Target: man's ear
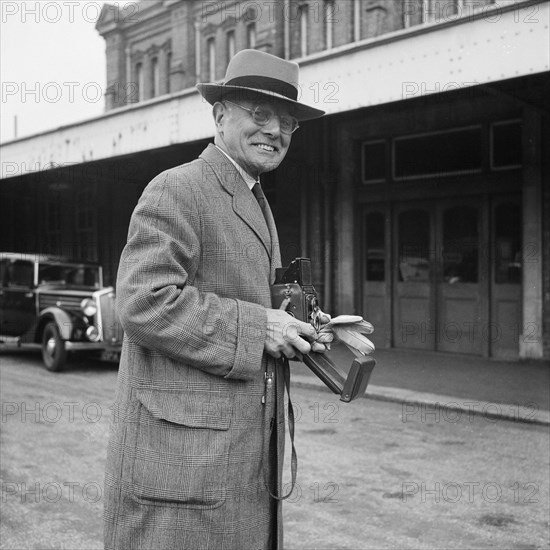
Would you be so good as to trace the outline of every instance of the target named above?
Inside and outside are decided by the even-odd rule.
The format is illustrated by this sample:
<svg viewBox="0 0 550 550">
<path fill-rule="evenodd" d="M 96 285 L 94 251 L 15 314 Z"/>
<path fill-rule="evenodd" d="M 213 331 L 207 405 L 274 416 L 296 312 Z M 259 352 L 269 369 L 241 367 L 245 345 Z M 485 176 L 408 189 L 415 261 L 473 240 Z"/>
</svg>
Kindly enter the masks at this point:
<svg viewBox="0 0 550 550">
<path fill-rule="evenodd" d="M 213 110 L 212 111 L 217 131 L 220 131 L 223 127 L 223 120 L 226 114 L 226 108 L 224 104 L 220 102 L 216 102 L 213 106 Z"/>
</svg>

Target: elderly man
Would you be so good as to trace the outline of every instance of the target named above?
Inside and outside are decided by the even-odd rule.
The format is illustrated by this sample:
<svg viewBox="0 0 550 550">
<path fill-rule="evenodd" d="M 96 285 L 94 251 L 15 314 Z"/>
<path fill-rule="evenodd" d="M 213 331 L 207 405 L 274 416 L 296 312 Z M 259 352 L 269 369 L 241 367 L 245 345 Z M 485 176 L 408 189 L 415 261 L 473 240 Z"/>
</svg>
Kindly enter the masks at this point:
<svg viewBox="0 0 550 550">
<path fill-rule="evenodd" d="M 289 359 L 300 353 L 323 350 L 311 325 L 292 319 L 284 311 L 271 308 L 270 289 L 280 257 L 277 233 L 271 212 L 258 183 L 260 174 L 274 169 L 283 161 L 299 121 L 322 116 L 323 112 L 297 102 L 298 65 L 259 51 L 243 50 L 230 61 L 224 84 L 198 84 L 199 93 L 212 105 L 216 130 L 215 145 L 209 145 L 196 161 L 163 172 L 148 184 L 131 218 L 127 244 L 121 258 L 117 287 L 118 308 L 125 334 L 107 462 L 105 484 L 105 545 L 107 549 L 255 550 L 282 547 L 281 488 L 284 433 L 283 395 Z"/>
</svg>

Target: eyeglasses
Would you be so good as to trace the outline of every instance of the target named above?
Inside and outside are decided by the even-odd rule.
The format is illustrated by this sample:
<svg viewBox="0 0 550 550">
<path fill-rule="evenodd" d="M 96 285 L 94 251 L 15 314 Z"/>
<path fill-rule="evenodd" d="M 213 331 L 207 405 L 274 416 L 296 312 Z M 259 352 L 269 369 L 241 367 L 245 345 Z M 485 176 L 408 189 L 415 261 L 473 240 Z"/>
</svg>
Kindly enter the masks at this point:
<svg viewBox="0 0 550 550">
<path fill-rule="evenodd" d="M 265 126 L 276 116 L 279 120 L 280 131 L 285 134 L 290 135 L 300 127 L 297 119 L 291 116 L 284 116 L 277 115 L 269 108 L 257 106 L 252 109 L 250 109 L 241 105 L 225 99 L 225 102 L 230 103 L 250 113 L 254 122 L 260 126 Z"/>
</svg>

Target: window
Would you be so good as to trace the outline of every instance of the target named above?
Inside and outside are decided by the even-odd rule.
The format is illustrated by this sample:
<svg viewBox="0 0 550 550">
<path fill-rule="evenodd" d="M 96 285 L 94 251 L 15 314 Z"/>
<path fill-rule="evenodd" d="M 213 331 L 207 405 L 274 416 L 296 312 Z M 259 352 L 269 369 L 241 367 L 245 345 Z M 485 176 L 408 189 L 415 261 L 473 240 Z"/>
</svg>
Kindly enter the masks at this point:
<svg viewBox="0 0 550 550">
<path fill-rule="evenodd" d="M 171 93 L 171 87 L 170 78 L 172 59 L 172 53 L 171 51 L 167 53 L 166 60 L 166 89 L 167 93 Z"/>
<path fill-rule="evenodd" d="M 365 236 L 366 264 L 365 277 L 367 281 L 385 281 L 385 222 L 384 215 L 380 212 L 371 212 L 366 215 Z"/>
<path fill-rule="evenodd" d="M 422 0 L 422 23 L 434 21 L 435 19 L 435 8 L 433 0 Z"/>
<path fill-rule="evenodd" d="M 324 23 L 325 45 L 325 49 L 331 49 L 333 46 L 333 29 L 335 9 L 335 2 L 332 0 L 326 0 L 324 7 Z"/>
<path fill-rule="evenodd" d="M 8 261 L 6 260 L 0 260 L 0 286 L 7 286 L 8 282 Z"/>
<path fill-rule="evenodd" d="M 253 50 L 256 46 L 256 27 L 255 23 L 251 23 L 247 25 L 247 47 Z"/>
<path fill-rule="evenodd" d="M 45 263 L 40 263 L 38 273 L 38 278 L 41 284 L 55 282 L 72 285 L 80 285 L 91 286 L 96 288 L 100 288 L 100 271 L 98 267 L 65 264 Z"/>
<path fill-rule="evenodd" d="M 227 60 L 226 58 L 227 63 L 229 62 L 231 58 L 235 55 L 236 51 L 235 31 L 231 30 L 226 33 L 226 48 Z"/>
<path fill-rule="evenodd" d="M 470 13 L 464 10 L 464 0 L 408 0 L 402 3 L 403 23 L 404 28 L 406 28 L 424 23 L 439 23 L 455 19 L 462 16 L 465 13 Z M 475 9 L 477 5 L 481 3 L 476 0 L 473 7 Z"/>
<path fill-rule="evenodd" d="M 440 23 L 455 19 L 462 16 L 464 12 L 464 0 L 408 0 L 404 5 L 404 19 L 405 27 L 422 23 Z M 482 4 L 476 0 L 474 2 L 474 9 Z"/>
<path fill-rule="evenodd" d="M 303 57 L 308 54 L 308 11 L 309 9 L 307 4 L 305 4 L 300 6 L 298 12 L 300 24 L 300 55 Z"/>
<path fill-rule="evenodd" d="M 423 0 L 408 0 L 407 2 L 403 2 L 403 24 L 404 28 L 406 28 L 423 23 Z"/>
<path fill-rule="evenodd" d="M 8 263 L 6 282 L 8 287 L 32 287 L 34 278 L 34 266 L 33 262 L 22 260 L 16 260 Z"/>
<path fill-rule="evenodd" d="M 515 120 L 496 123 L 491 127 L 491 169 L 504 169 L 517 168 L 522 166 L 522 126 L 520 120 Z"/>
<path fill-rule="evenodd" d="M 159 68 L 158 57 L 153 57 L 151 60 L 151 97 L 155 97 L 159 95 L 160 85 L 160 72 Z"/>
<path fill-rule="evenodd" d="M 478 219 L 478 208 L 467 206 L 457 206 L 445 210 L 443 216 L 443 248 L 442 252 L 443 270 L 443 280 L 450 284 L 467 282 L 474 283 L 478 282 L 478 258 L 479 254 Z"/>
<path fill-rule="evenodd" d="M 353 40 L 356 41 L 360 40 L 361 36 L 361 11 L 360 0 L 354 0 L 353 5 Z"/>
<path fill-rule="evenodd" d="M 143 66 L 141 62 L 136 64 L 136 68 L 135 72 L 136 76 L 136 81 L 135 83 L 137 87 L 137 101 L 143 101 L 144 97 L 144 79 Z"/>
<path fill-rule="evenodd" d="M 459 17 L 463 14 L 463 0 L 455 0 L 447 4 L 444 4 L 441 8 L 441 17 L 445 20 L 453 19 Z"/>
<path fill-rule="evenodd" d="M 398 248 L 399 258 L 398 256 L 399 281 L 405 282 L 420 283 L 430 281 L 431 256 L 430 251 L 430 217 L 428 213 L 423 210 L 409 210 L 400 213 L 398 219 L 398 235 L 399 241 Z"/>
<path fill-rule="evenodd" d="M 398 249 L 399 256 L 398 260 L 399 274 L 399 281 L 418 283 L 430 281 L 430 218 L 428 213 L 423 210 L 409 210 L 398 215 L 398 236 L 399 240 Z"/>
<path fill-rule="evenodd" d="M 216 57 L 215 42 L 215 38 L 212 37 L 207 40 L 208 67 L 208 78 L 210 82 L 216 81 Z"/>
<path fill-rule="evenodd" d="M 480 127 L 472 127 L 394 139 L 394 179 L 401 179 L 447 175 L 480 171 L 482 167 L 482 133 Z"/>
<path fill-rule="evenodd" d="M 398 221 L 398 269 L 399 281 L 404 282 L 428 282 L 430 279 L 431 257 L 430 250 L 430 221 L 429 214 L 422 210 L 409 210 L 399 214 Z"/>
<path fill-rule="evenodd" d="M 385 141 L 374 141 L 370 142 L 365 142 L 362 147 L 363 182 L 368 183 L 373 183 L 385 181 L 386 177 L 386 145 Z"/>
<path fill-rule="evenodd" d="M 498 205 L 495 209 L 494 231 L 495 235 L 495 262 L 494 279 L 496 284 L 520 284 L 522 276 L 522 222 L 521 207 L 518 202 L 506 202 Z"/>
</svg>

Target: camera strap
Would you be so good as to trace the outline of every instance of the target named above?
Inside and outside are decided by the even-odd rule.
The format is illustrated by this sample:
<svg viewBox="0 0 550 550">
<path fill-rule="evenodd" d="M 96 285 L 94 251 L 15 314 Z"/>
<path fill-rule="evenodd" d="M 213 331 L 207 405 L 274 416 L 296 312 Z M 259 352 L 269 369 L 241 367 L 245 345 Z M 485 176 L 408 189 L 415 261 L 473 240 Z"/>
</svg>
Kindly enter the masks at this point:
<svg viewBox="0 0 550 550">
<path fill-rule="evenodd" d="M 291 456 L 291 487 L 287 494 L 283 496 L 278 496 L 274 494 L 268 489 L 271 496 L 275 499 L 280 501 L 290 498 L 296 484 L 297 468 L 297 455 L 294 442 L 295 430 L 295 422 L 294 411 L 290 395 L 290 369 L 288 359 L 284 357 L 283 364 L 284 382 L 288 397 L 288 413 L 289 433 L 292 447 Z M 278 457 L 278 449 L 275 450 Z M 270 444 L 272 439 L 270 438 Z"/>
</svg>

